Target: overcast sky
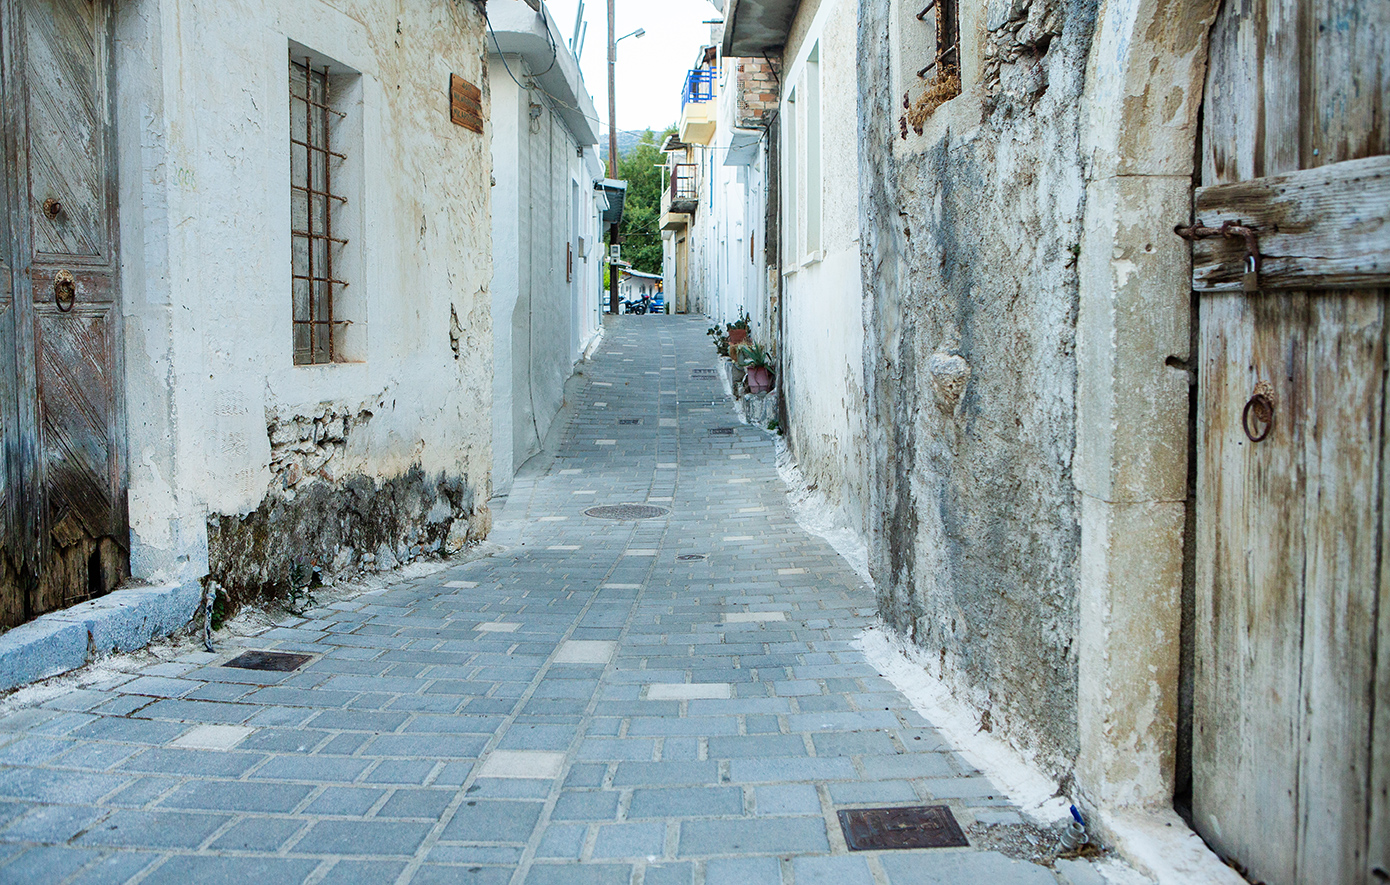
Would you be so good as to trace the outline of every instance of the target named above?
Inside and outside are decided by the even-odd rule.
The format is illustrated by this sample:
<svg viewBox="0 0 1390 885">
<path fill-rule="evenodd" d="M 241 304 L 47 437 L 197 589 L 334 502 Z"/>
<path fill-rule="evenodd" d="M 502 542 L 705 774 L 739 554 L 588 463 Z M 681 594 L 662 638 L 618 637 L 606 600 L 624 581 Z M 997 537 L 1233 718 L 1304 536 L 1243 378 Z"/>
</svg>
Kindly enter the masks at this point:
<svg viewBox="0 0 1390 885">
<path fill-rule="evenodd" d="M 642 38 L 630 37 L 618 43 L 616 74 L 617 120 L 619 130 L 660 129 L 676 122 L 680 111 L 680 94 L 687 71 L 694 66 L 700 48 L 708 43 L 710 26 L 701 22 L 722 17 L 709 0 L 616 0 L 617 37 L 643 27 L 647 32 Z M 580 60 L 582 72 L 606 132 L 608 115 L 607 102 L 606 16 L 607 0 L 584 0 L 587 35 Z M 545 0 L 567 41 L 573 31 L 579 0 Z"/>
</svg>

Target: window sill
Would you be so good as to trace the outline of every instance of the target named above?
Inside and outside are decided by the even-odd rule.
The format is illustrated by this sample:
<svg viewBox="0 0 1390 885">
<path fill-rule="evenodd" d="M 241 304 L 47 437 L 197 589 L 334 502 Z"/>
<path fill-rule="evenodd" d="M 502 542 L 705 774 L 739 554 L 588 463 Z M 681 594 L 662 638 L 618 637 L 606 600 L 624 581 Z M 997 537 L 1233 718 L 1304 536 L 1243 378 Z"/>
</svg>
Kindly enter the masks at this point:
<svg viewBox="0 0 1390 885">
<path fill-rule="evenodd" d="M 804 268 L 820 263 L 824 259 L 824 254 L 823 250 L 816 250 L 803 257 L 800 266 Z"/>
</svg>

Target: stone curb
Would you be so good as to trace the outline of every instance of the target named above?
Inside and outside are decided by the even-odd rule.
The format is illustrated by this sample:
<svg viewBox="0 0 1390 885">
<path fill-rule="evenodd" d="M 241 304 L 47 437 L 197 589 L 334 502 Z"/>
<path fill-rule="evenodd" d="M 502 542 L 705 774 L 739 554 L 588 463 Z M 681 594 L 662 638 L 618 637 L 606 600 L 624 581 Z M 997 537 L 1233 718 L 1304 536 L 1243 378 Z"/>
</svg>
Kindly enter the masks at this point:
<svg viewBox="0 0 1390 885">
<path fill-rule="evenodd" d="M 156 639 L 173 633 L 192 619 L 201 602 L 202 590 L 197 582 L 118 590 L 100 598 L 42 616 L 0 635 L 0 691 L 7 691 L 29 683 L 77 669 L 104 655 L 141 649 Z"/>
</svg>

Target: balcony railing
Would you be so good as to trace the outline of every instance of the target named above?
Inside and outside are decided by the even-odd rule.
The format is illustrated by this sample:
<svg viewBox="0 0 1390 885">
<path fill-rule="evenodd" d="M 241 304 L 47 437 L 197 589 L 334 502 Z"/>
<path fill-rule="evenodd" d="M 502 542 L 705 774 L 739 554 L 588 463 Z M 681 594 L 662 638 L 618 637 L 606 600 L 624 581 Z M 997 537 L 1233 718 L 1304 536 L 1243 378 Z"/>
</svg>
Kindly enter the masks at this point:
<svg viewBox="0 0 1390 885">
<path fill-rule="evenodd" d="M 711 68 L 698 68 L 689 71 L 685 83 L 682 99 L 682 110 L 689 103 L 710 102 L 714 97 L 716 71 Z"/>
<path fill-rule="evenodd" d="M 698 199 L 698 194 L 695 177 L 696 171 L 696 164 L 676 164 L 671 167 L 670 192 L 671 202 L 676 203 L 686 201 L 693 201 Z"/>
</svg>

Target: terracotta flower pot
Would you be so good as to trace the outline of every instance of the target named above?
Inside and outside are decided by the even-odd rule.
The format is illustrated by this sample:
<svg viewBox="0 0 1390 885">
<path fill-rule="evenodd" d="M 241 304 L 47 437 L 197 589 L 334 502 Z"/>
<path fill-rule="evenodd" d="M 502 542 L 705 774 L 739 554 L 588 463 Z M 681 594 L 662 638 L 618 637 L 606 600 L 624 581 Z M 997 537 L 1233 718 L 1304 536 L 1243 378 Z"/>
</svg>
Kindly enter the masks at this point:
<svg viewBox="0 0 1390 885">
<path fill-rule="evenodd" d="M 771 371 L 767 367 L 756 366 L 746 369 L 749 393 L 765 393 L 771 390 L 773 384 Z"/>
<path fill-rule="evenodd" d="M 740 344 L 746 341 L 748 337 L 748 330 L 744 329 L 735 328 L 728 331 L 728 340 L 730 345 Z"/>
</svg>

